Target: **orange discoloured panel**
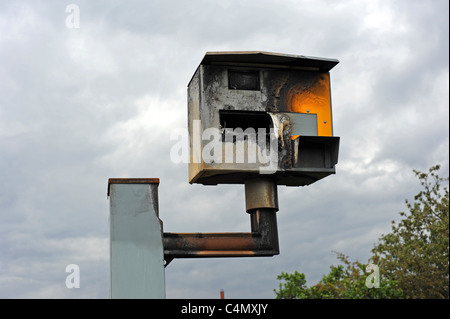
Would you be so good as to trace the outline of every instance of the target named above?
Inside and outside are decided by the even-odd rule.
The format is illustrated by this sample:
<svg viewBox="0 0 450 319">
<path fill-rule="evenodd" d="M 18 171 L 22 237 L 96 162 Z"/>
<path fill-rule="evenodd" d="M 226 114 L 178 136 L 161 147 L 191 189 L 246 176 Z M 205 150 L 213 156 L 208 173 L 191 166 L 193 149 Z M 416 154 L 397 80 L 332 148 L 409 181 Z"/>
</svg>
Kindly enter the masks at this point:
<svg viewBox="0 0 450 319">
<path fill-rule="evenodd" d="M 330 95 L 330 88 L 329 73 L 321 73 L 318 77 L 314 84 L 308 87 L 300 87 L 291 89 L 288 96 L 288 110 L 292 112 L 317 114 L 317 120 L 318 136 L 332 136 L 331 100 Z"/>
</svg>

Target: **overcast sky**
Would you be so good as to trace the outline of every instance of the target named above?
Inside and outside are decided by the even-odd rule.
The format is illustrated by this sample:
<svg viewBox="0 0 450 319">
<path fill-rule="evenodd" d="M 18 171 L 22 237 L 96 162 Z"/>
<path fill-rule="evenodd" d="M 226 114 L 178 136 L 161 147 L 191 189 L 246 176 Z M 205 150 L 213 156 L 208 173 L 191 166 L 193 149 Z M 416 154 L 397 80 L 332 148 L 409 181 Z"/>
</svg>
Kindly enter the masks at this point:
<svg viewBox="0 0 450 319">
<path fill-rule="evenodd" d="M 279 187 L 278 222 L 281 254 L 272 258 L 176 259 L 166 269 L 166 298 L 219 298 L 219 291 L 224 288 L 226 298 L 273 298 L 278 282 L 275 277 L 283 271 L 305 273 L 308 285 L 316 284 L 338 262 L 333 251 L 339 251 L 360 262 L 367 262 L 372 248 L 382 234 L 390 231 L 391 222 L 421 188 L 412 170 L 425 171 L 434 164 L 441 164 L 440 176 L 449 176 L 449 6 L 447 0 L 325 1 L 225 1 L 15 1 L 1 0 L 0 5 L 0 298 L 109 298 L 109 201 L 106 195 L 108 177 L 160 177 L 159 208 L 165 231 L 178 232 L 250 231 L 249 219 L 246 213 L 242 185 L 201 186 L 188 184 L 187 164 L 170 162 L 171 130 L 187 127 L 187 84 L 206 51 L 265 51 L 339 59 L 340 63 L 331 72 L 334 132 L 341 140 L 337 173 L 307 187 Z M 77 264 L 80 268 L 80 288 L 68 289 L 65 284 L 67 264 Z M 79 28 L 71 28 L 71 21 L 65 7 L 75 3 L 79 9 Z"/>
</svg>

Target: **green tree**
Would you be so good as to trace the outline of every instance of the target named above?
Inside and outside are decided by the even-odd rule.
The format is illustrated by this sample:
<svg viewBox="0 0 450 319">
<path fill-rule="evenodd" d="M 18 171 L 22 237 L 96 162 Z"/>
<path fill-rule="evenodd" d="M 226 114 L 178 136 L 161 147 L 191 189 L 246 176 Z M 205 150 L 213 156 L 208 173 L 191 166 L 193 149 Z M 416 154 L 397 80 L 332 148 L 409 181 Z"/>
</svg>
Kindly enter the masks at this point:
<svg viewBox="0 0 450 319">
<path fill-rule="evenodd" d="M 367 284 L 368 277 L 373 273 L 367 271 L 367 265 L 357 262 L 350 262 L 347 256 L 337 252 L 337 258 L 345 265 L 331 266 L 329 274 L 325 275 L 318 284 L 310 287 L 306 287 L 305 275 L 296 271 L 293 274 L 283 273 L 276 278 L 279 280 L 284 280 L 285 283 L 279 283 L 279 290 L 274 290 L 277 299 L 359 299 L 392 298 L 402 298 L 403 294 L 397 283 L 387 278 L 381 277 L 377 278 L 379 286 L 379 288 L 369 288 Z"/>
<path fill-rule="evenodd" d="M 309 298 L 307 292 L 305 276 L 303 273 L 299 273 L 296 271 L 292 274 L 284 272 L 277 276 L 277 280 L 284 280 L 286 283 L 279 283 L 279 291 L 274 290 L 276 294 L 276 299 L 305 299 Z"/>
<path fill-rule="evenodd" d="M 372 250 L 373 255 L 369 260 L 371 265 L 379 271 L 378 284 L 376 288 L 372 287 L 366 282 L 371 279 L 371 271 L 367 272 L 369 264 L 349 261 L 347 256 L 337 252 L 337 257 L 343 265 L 331 266 L 329 274 L 325 275 L 317 285 L 306 287 L 305 275 L 296 271 L 294 274 L 283 273 L 276 279 L 286 281 L 279 285 L 279 290 L 274 290 L 277 299 L 336 298 L 349 298 L 353 299 L 370 298 L 449 298 L 449 194 L 447 186 L 441 189 L 443 180 L 447 182 L 448 178 L 440 178 L 436 173 L 440 166 L 436 165 L 430 168 L 428 173 L 414 172 L 419 179 L 423 189 L 414 198 L 413 204 L 406 199 L 406 205 L 410 213 L 399 212 L 403 219 L 397 224 L 392 222 L 392 232 L 386 235 L 382 235 L 378 242 Z"/>
<path fill-rule="evenodd" d="M 399 286 L 404 292 L 407 298 L 449 298 L 449 194 L 447 186 L 441 189 L 442 183 L 449 178 L 440 178 L 436 173 L 439 169 L 439 164 L 430 168 L 427 173 L 413 171 L 419 179 L 423 188 L 414 198 L 414 202 L 405 201 L 410 213 L 400 212 L 403 219 L 397 224 L 393 221 L 392 232 L 381 237 L 372 251 L 373 255 L 372 261 L 378 264 L 390 278 L 398 282 Z"/>
<path fill-rule="evenodd" d="M 355 299 L 376 299 L 399 298 L 403 298 L 403 292 L 398 286 L 396 282 L 382 275 L 376 265 L 372 265 L 373 269 L 368 264 L 364 264 L 357 261 L 351 262 L 348 257 L 341 253 L 337 253 L 337 257 L 344 265 L 331 266 L 329 274 L 324 276 L 319 283 L 309 288 L 309 298 Z"/>
</svg>

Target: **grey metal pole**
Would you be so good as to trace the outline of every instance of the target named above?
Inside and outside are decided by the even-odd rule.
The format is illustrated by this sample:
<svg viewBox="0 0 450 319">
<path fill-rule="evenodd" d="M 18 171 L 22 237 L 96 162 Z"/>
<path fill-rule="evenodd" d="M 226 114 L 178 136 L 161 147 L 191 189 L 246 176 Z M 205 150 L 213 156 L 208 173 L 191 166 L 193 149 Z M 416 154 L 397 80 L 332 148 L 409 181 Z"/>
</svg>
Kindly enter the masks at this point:
<svg viewBox="0 0 450 319">
<path fill-rule="evenodd" d="M 108 188 L 108 194 L 110 198 L 110 262 L 111 284 L 111 299 L 165 298 L 164 250 L 162 240 L 162 231 L 158 213 L 158 190 L 159 179 L 119 179 L 109 179 Z"/>
</svg>

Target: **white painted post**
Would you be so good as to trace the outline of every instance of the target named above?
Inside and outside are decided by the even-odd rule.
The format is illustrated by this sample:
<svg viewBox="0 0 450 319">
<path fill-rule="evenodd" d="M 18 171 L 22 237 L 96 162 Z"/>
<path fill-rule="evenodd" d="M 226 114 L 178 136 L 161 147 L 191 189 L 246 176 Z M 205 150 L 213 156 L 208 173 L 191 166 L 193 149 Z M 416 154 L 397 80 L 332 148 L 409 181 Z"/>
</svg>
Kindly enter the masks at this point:
<svg viewBox="0 0 450 319">
<path fill-rule="evenodd" d="M 108 188 L 108 194 L 110 198 L 110 262 L 111 284 L 111 298 L 115 299 L 148 298 L 165 298 L 164 250 L 162 240 L 162 231 L 158 213 L 158 191 L 159 179 L 116 179 L 109 179 Z"/>
</svg>

